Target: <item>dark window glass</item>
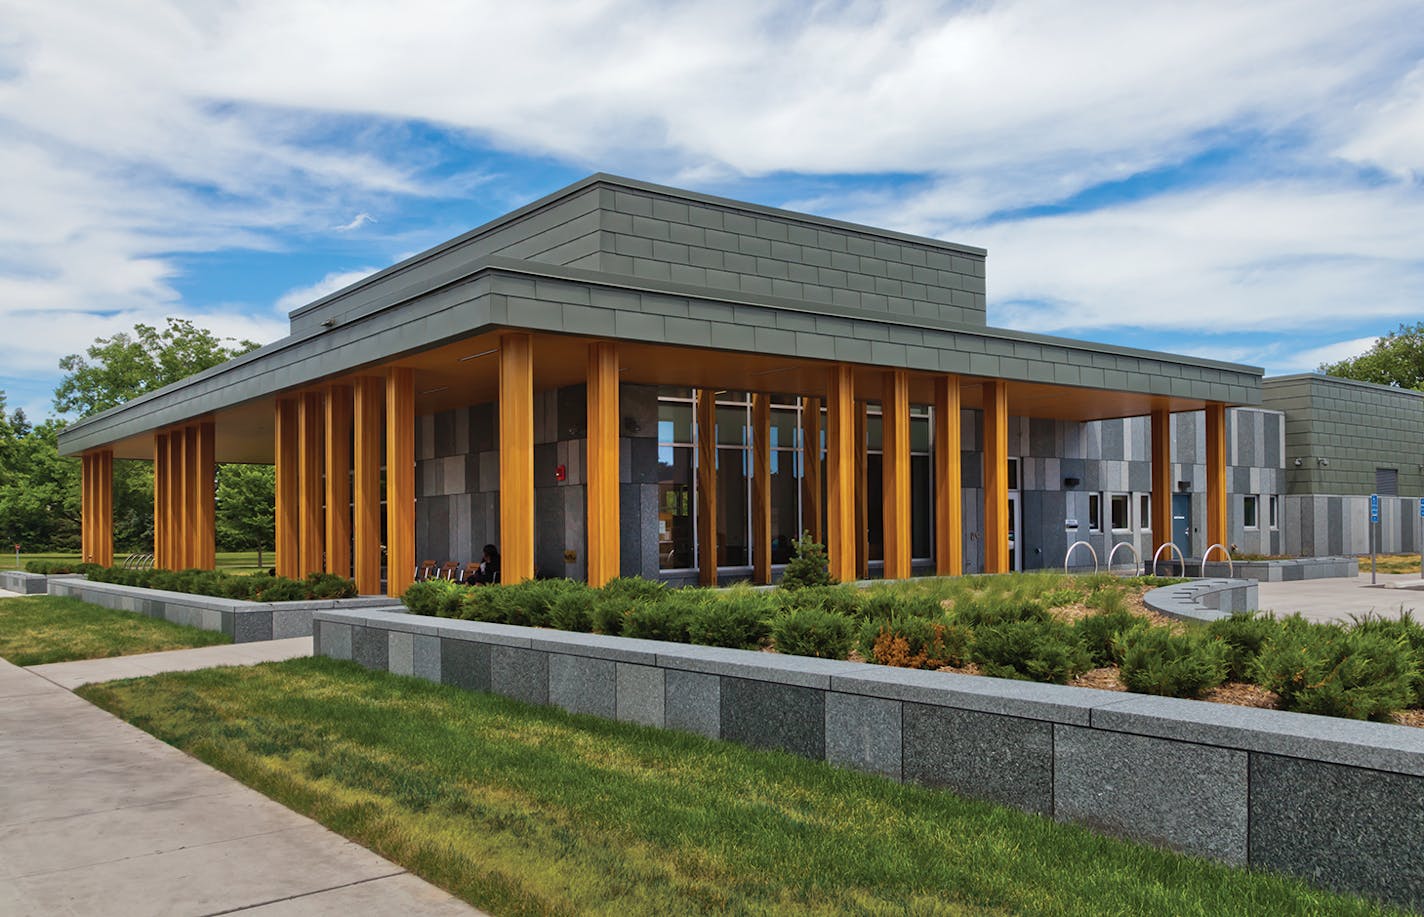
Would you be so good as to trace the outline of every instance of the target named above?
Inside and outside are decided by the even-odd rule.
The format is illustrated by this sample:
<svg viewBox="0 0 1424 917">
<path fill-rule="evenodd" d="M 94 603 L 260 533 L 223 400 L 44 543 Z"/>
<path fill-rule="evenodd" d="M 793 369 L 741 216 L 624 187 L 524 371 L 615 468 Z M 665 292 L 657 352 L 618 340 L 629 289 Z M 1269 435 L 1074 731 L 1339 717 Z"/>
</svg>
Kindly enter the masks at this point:
<svg viewBox="0 0 1424 917">
<path fill-rule="evenodd" d="M 658 514 L 659 566 L 663 569 L 689 568 L 695 566 L 693 510 L 693 448 L 686 446 L 659 446 L 659 501 Z"/>
<path fill-rule="evenodd" d="M 932 554 L 932 531 L 934 507 L 934 498 L 932 490 L 932 464 L 929 456 L 913 455 L 911 459 L 911 504 L 912 558 L 929 558 Z"/>
<path fill-rule="evenodd" d="M 749 545 L 748 486 L 750 471 L 750 450 L 730 448 L 718 448 L 717 488 L 718 566 L 744 566 L 750 563 Z"/>
</svg>

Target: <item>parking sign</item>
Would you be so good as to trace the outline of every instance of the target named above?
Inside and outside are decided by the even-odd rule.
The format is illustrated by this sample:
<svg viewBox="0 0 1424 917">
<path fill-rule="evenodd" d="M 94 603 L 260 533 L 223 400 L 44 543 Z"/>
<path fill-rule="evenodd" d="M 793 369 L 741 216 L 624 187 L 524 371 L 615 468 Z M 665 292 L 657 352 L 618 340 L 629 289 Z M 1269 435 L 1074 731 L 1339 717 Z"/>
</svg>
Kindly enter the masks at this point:
<svg viewBox="0 0 1424 917">
<path fill-rule="evenodd" d="M 1373 525 L 1378 525 L 1380 521 L 1379 498 L 1379 494 L 1370 494 L 1370 523 Z"/>
</svg>

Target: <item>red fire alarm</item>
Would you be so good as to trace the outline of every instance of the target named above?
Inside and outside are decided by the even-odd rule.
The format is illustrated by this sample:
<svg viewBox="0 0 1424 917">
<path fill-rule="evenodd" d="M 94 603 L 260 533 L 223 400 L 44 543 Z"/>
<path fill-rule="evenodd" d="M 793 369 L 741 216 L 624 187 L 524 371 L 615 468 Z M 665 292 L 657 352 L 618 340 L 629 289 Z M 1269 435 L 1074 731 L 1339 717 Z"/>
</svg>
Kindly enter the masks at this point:
<svg viewBox="0 0 1424 917">
<path fill-rule="evenodd" d="M 561 464 L 556 466 L 555 477 L 557 482 L 564 482 L 567 477 L 566 466 Z"/>
</svg>

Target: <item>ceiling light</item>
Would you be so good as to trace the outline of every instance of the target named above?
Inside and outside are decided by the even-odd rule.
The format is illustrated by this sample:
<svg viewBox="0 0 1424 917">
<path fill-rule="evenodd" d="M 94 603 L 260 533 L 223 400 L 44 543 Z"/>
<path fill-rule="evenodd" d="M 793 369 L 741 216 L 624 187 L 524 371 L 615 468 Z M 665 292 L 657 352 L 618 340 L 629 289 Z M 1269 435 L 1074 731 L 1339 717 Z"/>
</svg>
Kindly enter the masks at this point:
<svg viewBox="0 0 1424 917">
<path fill-rule="evenodd" d="M 464 362 L 488 355 L 498 352 L 498 348 L 493 348 L 473 354 L 458 358 L 457 362 Z"/>
</svg>

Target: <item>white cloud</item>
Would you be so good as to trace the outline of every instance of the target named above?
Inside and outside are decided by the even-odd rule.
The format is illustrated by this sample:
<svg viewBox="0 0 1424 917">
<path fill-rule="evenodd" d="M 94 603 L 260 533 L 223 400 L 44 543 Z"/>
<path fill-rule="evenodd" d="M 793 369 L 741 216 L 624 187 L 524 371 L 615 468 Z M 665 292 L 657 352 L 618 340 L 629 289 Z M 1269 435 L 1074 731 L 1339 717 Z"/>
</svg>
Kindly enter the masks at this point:
<svg viewBox="0 0 1424 917">
<path fill-rule="evenodd" d="M 367 224 L 376 222 L 375 218 L 365 211 L 359 213 L 350 221 L 340 226 L 332 227 L 335 232 L 348 232 L 353 231 Z"/>
<path fill-rule="evenodd" d="M 1281 361 L 1283 371 L 1315 372 L 1322 364 L 1335 363 L 1345 359 L 1358 356 L 1373 348 L 1379 337 L 1365 337 L 1341 341 L 1301 351 Z"/>
<path fill-rule="evenodd" d="M 307 286 L 291 289 L 278 298 L 275 305 L 276 310 L 285 314 L 353 284 L 379 269 L 369 267 L 350 271 L 329 273 L 315 283 Z"/>
</svg>

